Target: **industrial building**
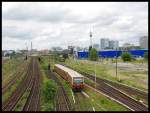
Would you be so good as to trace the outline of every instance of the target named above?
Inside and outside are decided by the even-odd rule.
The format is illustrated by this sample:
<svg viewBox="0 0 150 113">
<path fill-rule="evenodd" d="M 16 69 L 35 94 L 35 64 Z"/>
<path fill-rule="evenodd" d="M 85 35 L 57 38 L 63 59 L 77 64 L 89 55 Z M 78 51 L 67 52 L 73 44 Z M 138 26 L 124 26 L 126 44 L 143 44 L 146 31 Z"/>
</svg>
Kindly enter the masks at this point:
<svg viewBox="0 0 150 113">
<path fill-rule="evenodd" d="M 118 57 L 122 56 L 120 55 L 125 51 L 117 50 L 111 50 L 107 51 L 99 51 L 98 53 L 99 57 L 104 58 L 115 58 L 117 56 Z M 132 54 L 133 57 L 143 57 L 146 51 L 147 52 L 149 51 L 147 50 L 129 50 L 128 52 Z M 79 51 L 78 54 L 78 58 L 88 58 L 89 52 L 87 51 Z"/>
</svg>

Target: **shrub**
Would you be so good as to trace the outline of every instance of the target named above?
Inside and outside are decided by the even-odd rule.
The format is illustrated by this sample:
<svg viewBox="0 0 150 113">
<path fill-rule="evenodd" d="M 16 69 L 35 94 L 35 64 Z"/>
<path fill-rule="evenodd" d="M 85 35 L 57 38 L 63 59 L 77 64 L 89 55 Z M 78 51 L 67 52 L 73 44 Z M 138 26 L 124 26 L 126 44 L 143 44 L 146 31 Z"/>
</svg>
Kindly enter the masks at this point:
<svg viewBox="0 0 150 113">
<path fill-rule="evenodd" d="M 53 99 L 57 89 L 57 87 L 56 83 L 52 80 L 45 80 L 43 86 L 43 91 L 44 101 L 47 102 Z"/>
<path fill-rule="evenodd" d="M 123 61 L 131 61 L 132 57 L 133 56 L 129 53 L 127 52 L 123 52 L 125 53 L 122 53 L 121 58 L 122 56 Z"/>
<path fill-rule="evenodd" d="M 145 60 L 148 60 L 148 52 L 145 52 L 144 57 Z"/>
<path fill-rule="evenodd" d="M 42 110 L 45 111 L 50 111 L 54 110 L 54 105 L 51 103 L 46 103 L 42 106 Z"/>
<path fill-rule="evenodd" d="M 90 51 L 89 55 L 89 59 L 93 61 L 99 60 L 98 59 L 98 53 L 95 48 L 92 48 Z"/>
</svg>

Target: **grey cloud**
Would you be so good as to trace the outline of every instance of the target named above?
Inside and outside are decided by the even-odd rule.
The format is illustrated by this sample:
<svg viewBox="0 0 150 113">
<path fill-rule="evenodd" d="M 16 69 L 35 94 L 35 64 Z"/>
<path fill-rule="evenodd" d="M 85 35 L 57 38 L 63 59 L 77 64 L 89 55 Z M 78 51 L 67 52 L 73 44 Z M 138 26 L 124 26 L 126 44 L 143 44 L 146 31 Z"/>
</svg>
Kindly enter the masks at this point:
<svg viewBox="0 0 150 113">
<path fill-rule="evenodd" d="M 43 7 L 43 5 L 38 4 L 38 5 L 34 3 L 29 5 L 20 3 L 17 7 L 13 7 L 10 9 L 2 12 L 2 19 L 5 20 L 5 24 L 7 25 L 7 20 L 10 25 L 12 21 L 16 23 L 12 27 L 2 26 L 2 34 L 3 38 L 9 37 L 9 39 L 22 41 L 23 40 L 32 40 L 37 44 L 37 48 L 48 47 L 55 45 L 60 46 L 67 46 L 67 43 L 71 41 L 77 45 L 80 43 L 84 43 L 79 45 L 84 46 L 89 45 L 89 31 L 91 24 L 93 27 L 93 38 L 94 36 L 93 43 L 100 43 L 95 41 L 94 40 L 98 40 L 102 37 L 108 37 L 115 38 L 119 40 L 122 39 L 121 42 L 126 41 L 131 39 L 136 40 L 145 33 L 148 29 L 148 10 L 147 6 L 139 3 L 137 4 L 133 3 L 133 5 L 130 3 L 115 3 L 111 6 L 106 6 L 103 10 L 103 8 L 98 11 L 93 15 L 91 11 L 88 16 L 88 14 L 82 15 L 83 11 L 78 13 L 73 13 L 75 9 L 67 9 L 67 7 L 62 7 L 57 5 L 55 6 Z M 127 21 L 127 24 L 123 22 L 117 23 L 121 19 L 118 17 L 128 17 L 130 16 L 134 18 L 129 19 L 129 24 Z M 85 12 L 86 14 L 86 9 Z M 39 45 L 40 42 L 40 47 Z"/>
<path fill-rule="evenodd" d="M 26 5 L 18 5 L 18 7 L 16 7 L 2 14 L 3 19 L 14 20 L 32 20 L 41 21 L 45 22 L 43 21 L 52 22 L 60 22 L 65 20 L 66 18 L 67 20 L 71 19 L 71 16 L 73 15 L 70 15 L 69 10 L 67 10 L 63 8 L 59 7 L 60 8 L 56 7 L 50 7 L 47 9 L 43 9 L 45 8 L 41 6 L 41 7 L 36 6 L 36 5 L 36 4 L 32 6 L 34 7 L 30 7 Z"/>
<path fill-rule="evenodd" d="M 9 37 L 21 40 L 28 39 L 32 39 L 33 38 L 32 31 L 22 30 L 24 29 L 13 27 L 3 27 L 2 30 L 2 37 Z"/>
</svg>

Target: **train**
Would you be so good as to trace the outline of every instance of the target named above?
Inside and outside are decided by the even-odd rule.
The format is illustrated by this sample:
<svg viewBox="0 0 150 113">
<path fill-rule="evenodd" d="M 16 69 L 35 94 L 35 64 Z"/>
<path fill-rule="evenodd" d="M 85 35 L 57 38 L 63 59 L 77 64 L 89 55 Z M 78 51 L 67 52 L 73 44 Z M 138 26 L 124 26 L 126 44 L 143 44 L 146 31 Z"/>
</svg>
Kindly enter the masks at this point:
<svg viewBox="0 0 150 113">
<path fill-rule="evenodd" d="M 64 66 L 59 64 L 55 64 L 54 66 L 54 70 L 53 71 L 55 72 L 68 82 L 71 87 L 73 91 L 82 91 L 84 87 L 84 76 L 73 70 Z"/>
</svg>

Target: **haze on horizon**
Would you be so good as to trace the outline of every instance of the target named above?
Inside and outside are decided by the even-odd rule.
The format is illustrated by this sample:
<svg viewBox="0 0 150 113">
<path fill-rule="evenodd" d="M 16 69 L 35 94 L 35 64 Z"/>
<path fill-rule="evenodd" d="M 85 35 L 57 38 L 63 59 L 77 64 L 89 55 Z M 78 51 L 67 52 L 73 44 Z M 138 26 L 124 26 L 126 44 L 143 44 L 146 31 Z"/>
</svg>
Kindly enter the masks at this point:
<svg viewBox="0 0 150 113">
<path fill-rule="evenodd" d="M 52 47 L 58 46 L 66 49 L 68 45 L 71 45 L 83 47 L 88 47 L 90 43 L 89 33 L 91 28 L 91 30 L 93 33 L 93 43 L 99 44 L 101 38 L 108 38 L 111 40 L 118 40 L 120 47 L 124 43 L 128 42 L 137 45 L 139 45 L 138 41 L 141 36 L 148 35 L 148 2 L 74 2 L 19 2 L 2 2 L 2 50 L 9 49 L 13 50 L 22 49 L 26 49 L 26 44 L 30 48 L 31 40 L 33 44 L 33 48 L 39 49 L 49 49 Z"/>
</svg>

